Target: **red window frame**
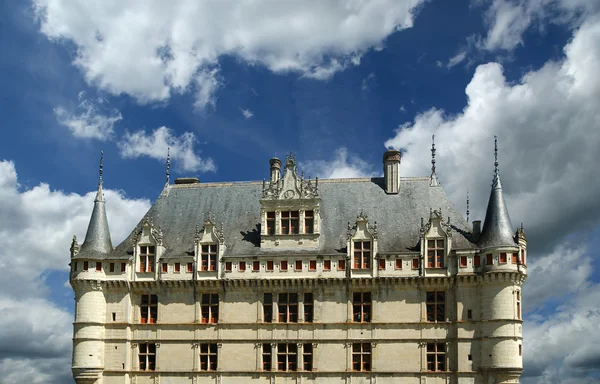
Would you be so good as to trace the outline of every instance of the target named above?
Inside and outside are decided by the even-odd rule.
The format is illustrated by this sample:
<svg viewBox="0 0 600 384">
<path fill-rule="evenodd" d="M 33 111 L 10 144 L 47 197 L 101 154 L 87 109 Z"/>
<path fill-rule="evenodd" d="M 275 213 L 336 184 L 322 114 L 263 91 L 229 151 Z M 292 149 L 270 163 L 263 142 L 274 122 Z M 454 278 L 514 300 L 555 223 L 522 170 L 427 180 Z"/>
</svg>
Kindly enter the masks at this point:
<svg viewBox="0 0 600 384">
<path fill-rule="evenodd" d="M 240 261 L 238 265 L 238 270 L 243 272 L 244 271 L 246 270 L 246 262 L 244 261 Z"/>
<path fill-rule="evenodd" d="M 272 212 L 267 212 L 266 218 L 267 230 L 266 234 L 269 235 L 275 235 L 275 212 L 271 211 Z"/>
<path fill-rule="evenodd" d="M 280 270 L 283 271 L 287 271 L 288 269 L 288 261 L 284 260 L 280 262 Z"/>
<path fill-rule="evenodd" d="M 139 251 L 140 249 L 139 255 L 140 265 L 139 272 L 148 273 L 154 272 L 154 267 L 155 253 L 156 249 L 155 246 L 140 246 Z"/>
<path fill-rule="evenodd" d="M 309 263 L 309 270 L 312 271 L 316 271 L 317 267 L 317 261 L 315 260 L 310 260 Z"/>
<path fill-rule="evenodd" d="M 467 257 L 465 256 L 460 256 L 460 267 L 467 267 Z"/>
<path fill-rule="evenodd" d="M 345 259 L 340 259 L 338 262 L 338 270 L 341 271 L 345 271 L 346 268 Z"/>
<path fill-rule="evenodd" d="M 305 234 L 313 234 L 314 232 L 314 211 L 312 210 L 308 210 L 306 211 L 305 212 L 305 224 L 304 226 Z"/>
<path fill-rule="evenodd" d="M 225 262 L 225 271 L 227 272 L 231 272 L 232 270 L 232 262 L 228 261 L 229 262 Z"/>
<path fill-rule="evenodd" d="M 354 241 L 354 260 L 353 269 L 369 269 L 371 266 L 371 241 Z"/>
<path fill-rule="evenodd" d="M 260 271 L 260 262 L 258 261 L 253 261 L 252 268 L 253 271 Z"/>
<path fill-rule="evenodd" d="M 427 241 L 427 268 L 444 268 L 445 244 L 444 239 L 431 239 Z"/>
<path fill-rule="evenodd" d="M 330 271 L 331 269 L 331 260 L 324 260 L 323 265 L 323 270 L 326 271 Z"/>
<path fill-rule="evenodd" d="M 299 211 L 281 211 L 281 234 L 286 235 L 292 235 L 299 234 Z"/>
<path fill-rule="evenodd" d="M 201 322 L 206 324 L 207 323 L 218 323 L 219 315 L 219 298 L 218 294 L 210 293 L 208 294 L 202 294 L 200 308 L 201 306 Z"/>
<path fill-rule="evenodd" d="M 217 253 L 217 244 L 202 244 L 201 247 L 201 271 L 216 271 Z"/>
<path fill-rule="evenodd" d="M 481 263 L 481 259 L 480 255 L 475 255 L 474 257 L 474 261 L 473 263 L 474 267 L 480 267 Z"/>
</svg>

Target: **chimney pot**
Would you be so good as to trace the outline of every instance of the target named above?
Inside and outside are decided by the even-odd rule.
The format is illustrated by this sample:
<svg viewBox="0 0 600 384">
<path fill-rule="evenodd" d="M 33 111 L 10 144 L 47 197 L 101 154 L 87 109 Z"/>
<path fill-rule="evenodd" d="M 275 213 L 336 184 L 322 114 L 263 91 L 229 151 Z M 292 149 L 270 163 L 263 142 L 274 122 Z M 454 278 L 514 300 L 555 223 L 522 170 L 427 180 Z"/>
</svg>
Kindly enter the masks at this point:
<svg viewBox="0 0 600 384">
<path fill-rule="evenodd" d="M 473 234 L 475 238 L 475 241 L 477 241 L 481 233 L 481 220 L 476 220 L 472 222 L 473 226 Z"/>
<path fill-rule="evenodd" d="M 386 193 L 391 194 L 395 194 L 399 193 L 400 183 L 400 175 L 399 170 L 401 159 L 401 155 L 400 151 L 396 150 L 388 150 L 383 154 L 384 175 L 385 189 Z"/>
<path fill-rule="evenodd" d="M 269 160 L 270 167 L 270 182 L 273 183 L 277 183 L 280 179 L 281 160 L 275 157 L 274 157 Z"/>
</svg>

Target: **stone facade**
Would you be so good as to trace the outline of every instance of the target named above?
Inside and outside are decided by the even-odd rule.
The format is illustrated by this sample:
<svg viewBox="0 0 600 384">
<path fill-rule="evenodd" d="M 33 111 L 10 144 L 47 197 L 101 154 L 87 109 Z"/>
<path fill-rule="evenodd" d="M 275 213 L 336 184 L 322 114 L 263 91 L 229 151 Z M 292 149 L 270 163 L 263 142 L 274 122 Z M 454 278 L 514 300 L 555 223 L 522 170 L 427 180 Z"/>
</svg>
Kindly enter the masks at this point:
<svg viewBox="0 0 600 384">
<path fill-rule="evenodd" d="M 75 238 L 71 247 L 71 281 L 76 300 L 74 331 L 73 373 L 77 383 L 103 384 L 130 383 L 295 383 L 517 383 L 522 370 L 521 286 L 526 278 L 526 239 L 522 228 L 511 234 L 512 243 L 478 245 L 479 234 L 454 209 L 433 178 L 400 178 L 400 152 L 392 151 L 384 155 L 384 179 L 308 180 L 297 174 L 294 156 L 287 157 L 283 176 L 279 159 L 271 159 L 269 182 L 202 184 L 192 179 L 166 186 L 160 198 L 131 235 L 120 246 L 112 248 L 105 216 L 101 182 L 86 240 L 80 248 Z M 495 207 L 501 188 L 494 187 L 490 200 L 495 217 L 509 221 L 505 206 Z M 499 229 L 486 221 L 482 232 Z M 502 234 L 486 233 L 486 238 L 502 238 Z M 349 201 L 340 201 L 339 190 Z M 89 246 L 102 243 L 104 248 Z"/>
</svg>

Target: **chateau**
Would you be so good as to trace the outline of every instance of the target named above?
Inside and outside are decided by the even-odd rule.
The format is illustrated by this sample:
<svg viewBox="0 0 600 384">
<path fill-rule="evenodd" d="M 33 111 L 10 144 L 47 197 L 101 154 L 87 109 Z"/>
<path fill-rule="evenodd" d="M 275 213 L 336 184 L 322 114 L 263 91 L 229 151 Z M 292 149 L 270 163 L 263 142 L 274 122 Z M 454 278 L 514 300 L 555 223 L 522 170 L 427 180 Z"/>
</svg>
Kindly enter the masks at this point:
<svg viewBox="0 0 600 384">
<path fill-rule="evenodd" d="M 484 224 L 477 220 L 470 225 L 449 200 L 437 180 L 435 169 L 435 146 L 432 146 L 432 171 L 429 177 L 401 178 L 401 152 L 390 149 L 383 154 L 383 178 L 311 180 L 298 171 L 295 157 L 291 153 L 284 161 L 272 157 L 267 181 L 204 183 L 194 178 L 181 178 L 169 183 L 169 159 L 167 163 L 167 182 L 160 196 L 128 238 L 114 248 L 111 240 L 102 189 L 102 159 L 99 186 L 85 240 L 80 246 L 74 237 L 71 247 L 70 281 L 76 297 L 72 369 L 76 384 L 88 384 L 321 383 L 325 384 L 450 383 L 465 384 L 518 383 L 522 368 L 522 285 L 526 278 L 526 239 L 523 229 L 512 227 L 502 191 L 497 160 Z"/>
</svg>

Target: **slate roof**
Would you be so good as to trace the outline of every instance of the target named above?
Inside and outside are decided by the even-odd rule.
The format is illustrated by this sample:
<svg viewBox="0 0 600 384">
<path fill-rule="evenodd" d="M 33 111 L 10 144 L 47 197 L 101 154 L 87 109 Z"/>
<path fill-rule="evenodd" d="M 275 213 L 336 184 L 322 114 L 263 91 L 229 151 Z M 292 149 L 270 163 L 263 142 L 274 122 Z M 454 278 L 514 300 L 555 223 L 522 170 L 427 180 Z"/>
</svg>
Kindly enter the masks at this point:
<svg viewBox="0 0 600 384">
<path fill-rule="evenodd" d="M 100 179 L 96 196 L 94 202 L 94 206 L 84 242 L 82 245 L 77 258 L 84 257 L 95 259 L 99 259 L 106 258 L 113 250 L 106 213 L 102 185 L 102 180 Z"/>
<path fill-rule="evenodd" d="M 154 226 L 162 228 L 164 244 L 167 250 L 163 257 L 184 257 L 193 255 L 192 251 L 196 225 L 202 226 L 203 221 L 211 213 L 219 227 L 222 221 L 226 248 L 224 257 L 234 257 L 267 255 L 271 256 L 295 254 L 345 255 L 347 224 L 349 220 L 353 226 L 361 210 L 367 215 L 371 224 L 377 220 L 378 235 L 378 250 L 383 253 L 419 252 L 419 234 L 421 218 L 428 220 L 431 209 L 441 209 L 444 219 L 450 216 L 453 229 L 453 249 L 473 249 L 478 247 L 471 239 L 471 228 L 439 186 L 430 186 L 430 178 L 401 178 L 399 194 L 385 194 L 383 178 L 341 179 L 319 180 L 321 232 L 318 248 L 312 249 L 260 249 L 260 200 L 262 191 L 262 182 L 207 183 L 169 185 L 145 216 L 153 221 Z M 134 229 L 130 235 L 108 255 L 102 257 L 108 259 L 128 259 L 132 257 Z M 77 258 L 87 257 L 86 253 L 82 250 Z"/>
<path fill-rule="evenodd" d="M 477 244 L 482 248 L 501 247 L 505 246 L 516 247 L 512 225 L 503 195 L 502 185 L 501 184 L 499 175 L 496 171 L 488 204 L 484 223 L 482 231 Z"/>
</svg>

